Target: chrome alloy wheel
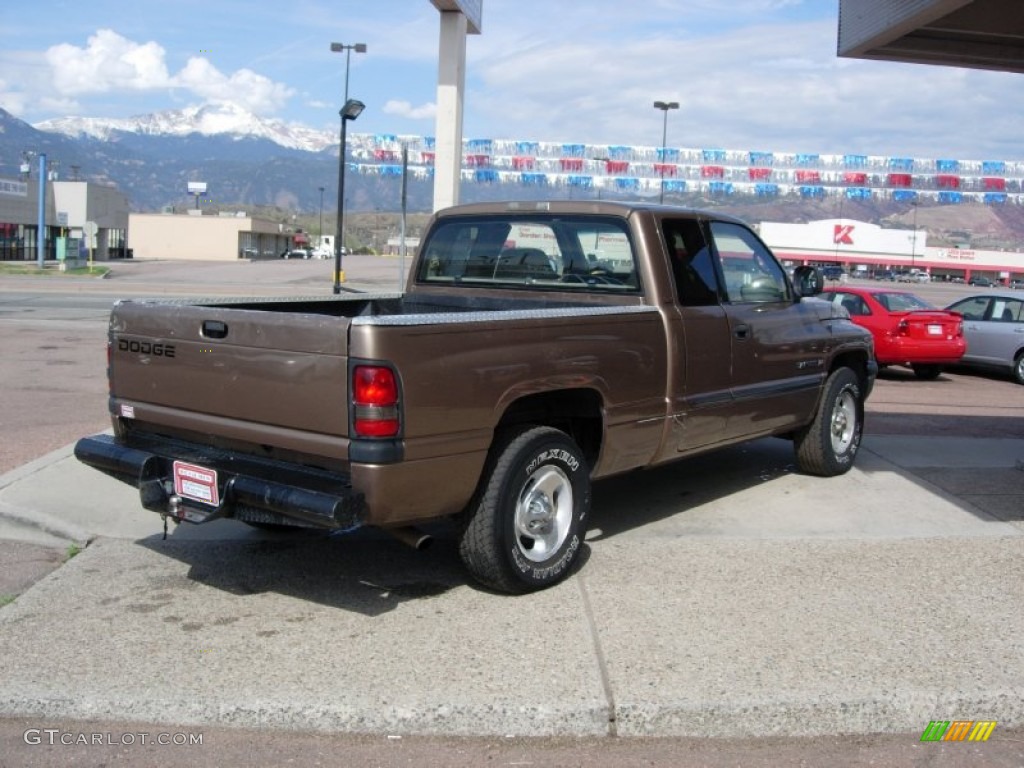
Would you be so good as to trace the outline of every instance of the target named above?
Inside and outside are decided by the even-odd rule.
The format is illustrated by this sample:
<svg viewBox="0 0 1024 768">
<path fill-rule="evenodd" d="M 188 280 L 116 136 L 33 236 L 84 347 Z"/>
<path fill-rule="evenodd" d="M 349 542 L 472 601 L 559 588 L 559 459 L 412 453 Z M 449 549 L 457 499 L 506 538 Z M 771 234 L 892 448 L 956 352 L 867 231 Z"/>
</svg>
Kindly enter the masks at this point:
<svg viewBox="0 0 1024 768">
<path fill-rule="evenodd" d="M 857 403 L 853 392 L 845 388 L 835 400 L 831 420 L 831 445 L 833 453 L 837 456 L 845 454 L 849 449 L 854 439 L 857 423 Z"/>
<path fill-rule="evenodd" d="M 573 517 L 573 491 L 569 478 L 560 468 L 546 464 L 530 475 L 523 487 L 516 505 L 514 522 L 516 539 L 520 551 L 524 557 L 533 562 L 543 562 L 557 552 L 568 535 Z"/>
</svg>

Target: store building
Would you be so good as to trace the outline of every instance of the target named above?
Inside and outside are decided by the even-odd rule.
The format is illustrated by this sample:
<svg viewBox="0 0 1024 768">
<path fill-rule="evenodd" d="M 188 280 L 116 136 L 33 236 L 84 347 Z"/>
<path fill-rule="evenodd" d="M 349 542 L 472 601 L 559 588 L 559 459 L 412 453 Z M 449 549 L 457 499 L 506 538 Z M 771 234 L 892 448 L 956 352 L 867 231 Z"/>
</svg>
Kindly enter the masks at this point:
<svg viewBox="0 0 1024 768">
<path fill-rule="evenodd" d="M 258 259 L 276 258 L 294 248 L 306 247 L 308 243 L 306 234 L 288 231 L 283 224 L 250 216 L 242 212 L 228 214 L 204 215 L 201 210 L 191 210 L 186 213 L 132 213 L 130 217 L 130 247 L 136 258 L 156 259 L 228 261 L 241 258 Z"/>
<path fill-rule="evenodd" d="M 880 270 L 904 271 L 919 270 L 926 272 L 932 279 L 944 280 L 957 279 L 969 280 L 973 276 L 985 276 L 999 283 L 1024 278 L 1024 253 L 1003 251 L 926 246 L 926 230 L 883 228 L 875 224 L 847 219 L 826 219 L 803 224 L 763 222 L 758 226 L 761 237 L 787 266 L 806 265 L 838 265 L 851 274 L 870 274 Z"/>
<path fill-rule="evenodd" d="M 130 218 L 128 199 L 115 188 L 82 181 L 65 181 L 47 180 L 44 192 L 44 220 L 46 229 L 45 262 L 64 258 L 88 258 L 90 254 L 98 261 L 131 257 L 125 242 Z M 0 261 L 38 261 L 39 180 L 0 179 Z"/>
</svg>

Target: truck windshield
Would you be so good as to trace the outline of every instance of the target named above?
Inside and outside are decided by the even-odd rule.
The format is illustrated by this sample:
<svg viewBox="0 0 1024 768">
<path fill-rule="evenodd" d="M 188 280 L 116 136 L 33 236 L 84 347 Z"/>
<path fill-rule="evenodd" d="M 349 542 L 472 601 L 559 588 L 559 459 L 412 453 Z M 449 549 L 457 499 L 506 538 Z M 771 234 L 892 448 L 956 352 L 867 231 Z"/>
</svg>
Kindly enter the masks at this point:
<svg viewBox="0 0 1024 768">
<path fill-rule="evenodd" d="M 637 292 L 639 287 L 634 249 L 623 221 L 612 217 L 592 216 L 547 216 L 540 214 L 525 215 L 456 217 L 442 221 L 429 235 L 419 262 L 417 281 L 422 283 L 493 284 L 503 287 L 528 286 L 532 289 L 568 290 L 612 292 Z"/>
</svg>

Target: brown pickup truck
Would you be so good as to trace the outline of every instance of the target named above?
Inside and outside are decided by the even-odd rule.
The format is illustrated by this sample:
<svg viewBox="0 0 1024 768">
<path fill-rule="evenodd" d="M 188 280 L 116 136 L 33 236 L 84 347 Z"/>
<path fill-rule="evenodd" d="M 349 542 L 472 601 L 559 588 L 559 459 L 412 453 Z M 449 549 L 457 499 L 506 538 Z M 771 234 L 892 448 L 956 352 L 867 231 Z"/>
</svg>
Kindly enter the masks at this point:
<svg viewBox="0 0 1024 768">
<path fill-rule="evenodd" d="M 226 516 L 263 527 L 295 526 L 339 530 L 378 525 L 407 540 L 416 538 L 416 524 L 450 518 L 459 524 L 461 558 L 476 579 L 499 591 L 524 592 L 554 584 L 570 573 L 582 546 L 593 481 L 771 434 L 792 439 L 801 471 L 829 477 L 849 470 L 861 440 L 864 406 L 877 372 L 870 335 L 829 303 L 814 298 L 824 283 L 818 269 L 800 266 L 791 278 L 753 231 L 739 220 L 707 212 L 638 203 L 560 201 L 464 205 L 441 211 L 430 222 L 403 295 L 354 294 L 312 298 L 118 302 L 109 325 L 109 383 L 113 433 L 83 438 L 75 445 L 78 459 L 139 488 L 142 506 L 178 521 L 200 523 Z"/>
</svg>

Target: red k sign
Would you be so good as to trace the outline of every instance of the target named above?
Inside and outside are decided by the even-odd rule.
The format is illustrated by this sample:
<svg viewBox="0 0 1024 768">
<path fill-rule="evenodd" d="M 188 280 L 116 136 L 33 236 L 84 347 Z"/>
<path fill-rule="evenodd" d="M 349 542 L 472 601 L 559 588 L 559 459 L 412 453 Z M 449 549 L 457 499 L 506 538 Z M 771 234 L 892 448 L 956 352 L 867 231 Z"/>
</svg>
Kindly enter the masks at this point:
<svg viewBox="0 0 1024 768">
<path fill-rule="evenodd" d="M 834 231 L 833 242 L 836 244 L 853 244 L 851 234 L 854 229 L 854 225 L 846 225 L 836 224 L 834 227 Z"/>
</svg>

